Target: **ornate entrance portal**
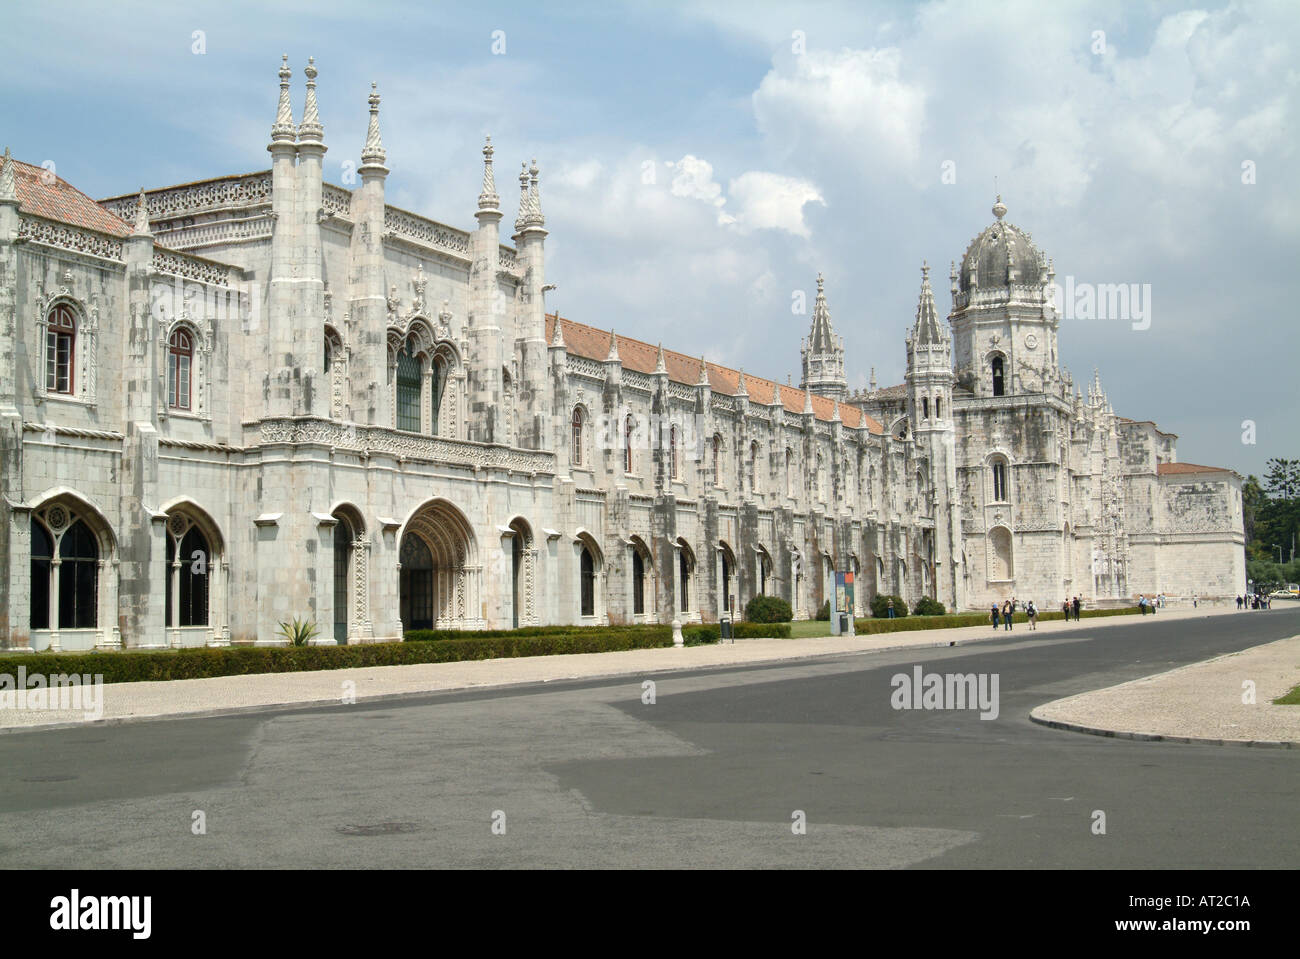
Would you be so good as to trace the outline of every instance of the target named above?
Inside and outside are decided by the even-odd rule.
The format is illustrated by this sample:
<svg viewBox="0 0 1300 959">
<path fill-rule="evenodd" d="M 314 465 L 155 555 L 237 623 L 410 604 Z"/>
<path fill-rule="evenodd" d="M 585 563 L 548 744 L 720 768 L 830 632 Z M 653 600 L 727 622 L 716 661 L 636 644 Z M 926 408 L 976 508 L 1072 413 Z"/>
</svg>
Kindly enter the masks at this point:
<svg viewBox="0 0 1300 959">
<path fill-rule="evenodd" d="M 482 569 L 479 564 L 477 546 L 468 523 L 458 509 L 445 500 L 434 500 L 419 509 L 407 522 L 402 532 L 399 551 L 400 616 L 403 630 L 424 629 L 475 629 L 483 626 L 480 598 Z"/>
</svg>

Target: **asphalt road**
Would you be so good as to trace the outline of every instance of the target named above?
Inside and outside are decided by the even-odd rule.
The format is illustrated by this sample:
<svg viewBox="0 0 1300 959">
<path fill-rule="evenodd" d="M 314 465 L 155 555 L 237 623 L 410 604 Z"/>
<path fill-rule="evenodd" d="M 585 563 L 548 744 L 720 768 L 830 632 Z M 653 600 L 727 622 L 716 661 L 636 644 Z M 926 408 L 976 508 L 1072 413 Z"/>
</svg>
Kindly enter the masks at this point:
<svg viewBox="0 0 1300 959">
<path fill-rule="evenodd" d="M 401 702 L 19 733 L 0 736 L 0 867 L 768 867 L 1286 867 L 1300 859 L 1300 751 L 1104 739 L 1031 724 L 1028 712 L 1044 702 L 1300 633 L 1300 609 L 1278 609 L 1202 620 L 1137 620 L 1130 625 L 1045 639 L 1022 628 L 981 646 L 888 652 L 793 664 L 655 676 L 655 703 L 644 703 L 641 677 L 437 695 Z M 893 709 L 891 677 L 918 664 L 928 672 L 998 674 L 999 717 L 982 721 L 975 711 Z M 1105 834 L 1094 833 L 1098 810 L 1105 815 Z"/>
</svg>

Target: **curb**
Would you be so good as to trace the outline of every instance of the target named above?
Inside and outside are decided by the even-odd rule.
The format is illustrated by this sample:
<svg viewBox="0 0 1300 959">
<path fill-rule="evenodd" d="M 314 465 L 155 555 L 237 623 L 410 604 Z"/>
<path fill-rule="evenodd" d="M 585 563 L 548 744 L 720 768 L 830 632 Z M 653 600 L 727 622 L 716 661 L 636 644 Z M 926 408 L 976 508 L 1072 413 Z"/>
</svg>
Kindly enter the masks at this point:
<svg viewBox="0 0 1300 959">
<path fill-rule="evenodd" d="M 1037 710 L 1030 712 L 1030 721 L 1046 727 L 1101 737 L 1146 742 L 1168 742 L 1223 746 L 1236 746 L 1262 748 L 1278 748 L 1285 749 L 1300 748 L 1300 744 L 1289 741 L 1216 739 L 1199 737 L 1190 737 L 1107 729 L 1098 727 L 1093 727 L 1061 720 L 1049 719 L 1036 715 Z"/>
</svg>

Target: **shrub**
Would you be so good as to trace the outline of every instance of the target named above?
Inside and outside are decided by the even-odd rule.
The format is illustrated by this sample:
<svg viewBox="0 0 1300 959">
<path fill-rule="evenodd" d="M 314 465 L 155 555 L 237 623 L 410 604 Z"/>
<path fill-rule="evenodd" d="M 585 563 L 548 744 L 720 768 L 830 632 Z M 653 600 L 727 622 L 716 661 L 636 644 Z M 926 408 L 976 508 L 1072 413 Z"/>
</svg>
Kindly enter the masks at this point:
<svg viewBox="0 0 1300 959">
<path fill-rule="evenodd" d="M 932 598 L 928 597 L 922 597 L 916 604 L 913 610 L 913 615 L 924 616 L 941 616 L 946 614 L 946 608 L 943 604 Z"/>
<path fill-rule="evenodd" d="M 319 630 L 318 625 L 314 622 L 309 623 L 296 616 L 292 622 L 279 622 L 279 632 L 293 646 L 298 647 L 307 646 L 310 640 L 316 637 Z"/>
<path fill-rule="evenodd" d="M 778 597 L 756 595 L 745 606 L 745 619 L 751 623 L 789 623 L 793 618 L 793 613 L 789 603 Z"/>
<path fill-rule="evenodd" d="M 830 601 L 826 600 L 816 614 L 815 619 L 819 621 L 830 621 Z"/>
<path fill-rule="evenodd" d="M 888 602 L 892 599 L 894 604 L 895 618 L 900 618 L 908 616 L 908 607 L 900 595 L 878 594 L 871 600 L 871 611 L 874 618 L 883 619 L 888 618 Z"/>
</svg>

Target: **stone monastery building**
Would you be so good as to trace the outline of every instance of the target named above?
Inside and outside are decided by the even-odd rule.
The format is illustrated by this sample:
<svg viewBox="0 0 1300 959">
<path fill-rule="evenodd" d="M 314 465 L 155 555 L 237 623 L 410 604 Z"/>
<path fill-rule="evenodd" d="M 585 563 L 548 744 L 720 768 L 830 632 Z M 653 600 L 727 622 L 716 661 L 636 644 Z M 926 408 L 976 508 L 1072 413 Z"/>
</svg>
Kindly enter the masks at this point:
<svg viewBox="0 0 1300 959">
<path fill-rule="evenodd" d="M 1221 598 L 1245 591 L 1240 477 L 1231 471 L 1176 462 L 1174 435 L 1114 414 L 1096 377 L 1082 397 L 1060 366 L 1050 264 L 999 204 L 951 274 L 952 312 L 941 322 L 925 268 L 901 386 L 850 393 L 821 278 L 798 389 L 545 312 L 545 225 L 536 163 L 520 172 L 518 210 L 506 245 L 490 141 L 470 232 L 386 204 L 378 93 L 370 92 L 370 123 L 354 190 L 323 182 L 324 135 L 310 63 L 302 122 L 293 122 L 287 62 L 269 142 L 270 169 L 94 201 L 51 173 L 4 155 L 0 195 L 0 648 L 71 649 L 280 642 L 277 623 L 299 617 L 318 623 L 324 643 L 393 640 L 410 628 L 715 620 L 760 593 L 785 597 L 806 618 L 830 595 L 834 571 L 854 572 L 860 613 L 878 591 L 974 609 L 1013 595 L 1050 608 L 1076 593 L 1090 606 L 1150 593 Z"/>
</svg>

